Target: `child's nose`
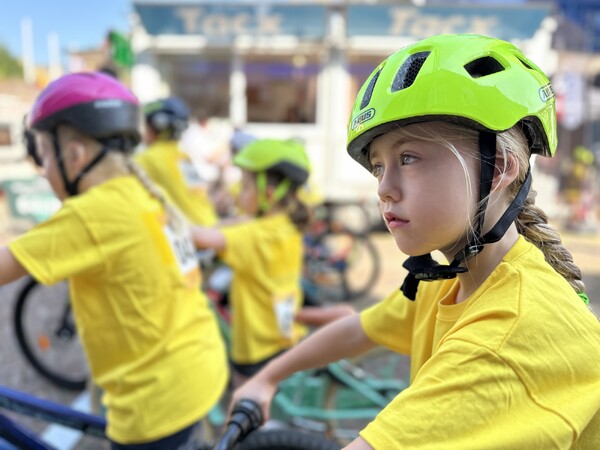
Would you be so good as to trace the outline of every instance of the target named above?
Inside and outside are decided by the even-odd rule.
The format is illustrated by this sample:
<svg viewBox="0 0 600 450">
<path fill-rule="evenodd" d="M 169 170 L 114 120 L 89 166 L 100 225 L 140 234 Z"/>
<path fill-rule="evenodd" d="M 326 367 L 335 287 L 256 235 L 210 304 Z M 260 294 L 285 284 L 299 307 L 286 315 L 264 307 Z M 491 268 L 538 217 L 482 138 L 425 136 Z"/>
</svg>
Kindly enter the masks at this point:
<svg viewBox="0 0 600 450">
<path fill-rule="evenodd" d="M 401 192 L 397 177 L 396 177 L 391 174 L 384 172 L 379 184 L 377 192 L 379 197 L 381 201 L 399 201 L 401 198 Z"/>
</svg>

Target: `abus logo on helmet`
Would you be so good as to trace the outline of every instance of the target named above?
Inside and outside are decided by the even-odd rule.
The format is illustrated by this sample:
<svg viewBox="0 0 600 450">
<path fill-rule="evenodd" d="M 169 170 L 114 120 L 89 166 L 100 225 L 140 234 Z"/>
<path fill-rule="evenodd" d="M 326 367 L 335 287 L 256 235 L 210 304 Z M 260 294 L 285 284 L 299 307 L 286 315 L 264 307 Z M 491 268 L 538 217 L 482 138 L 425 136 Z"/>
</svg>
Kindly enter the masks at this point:
<svg viewBox="0 0 600 450">
<path fill-rule="evenodd" d="M 548 84 L 544 86 L 539 89 L 539 93 L 540 99 L 544 102 L 546 102 L 551 99 L 555 97 L 555 94 L 551 85 L 548 82 Z"/>
<path fill-rule="evenodd" d="M 95 102 L 94 103 L 94 107 L 98 109 L 107 108 L 116 108 L 121 106 L 122 105 L 122 101 L 117 99 L 108 99 L 104 100 L 99 100 Z"/>
<path fill-rule="evenodd" d="M 371 108 L 361 113 L 352 120 L 351 130 L 355 130 L 357 126 L 373 118 L 375 114 L 375 108 Z"/>
</svg>

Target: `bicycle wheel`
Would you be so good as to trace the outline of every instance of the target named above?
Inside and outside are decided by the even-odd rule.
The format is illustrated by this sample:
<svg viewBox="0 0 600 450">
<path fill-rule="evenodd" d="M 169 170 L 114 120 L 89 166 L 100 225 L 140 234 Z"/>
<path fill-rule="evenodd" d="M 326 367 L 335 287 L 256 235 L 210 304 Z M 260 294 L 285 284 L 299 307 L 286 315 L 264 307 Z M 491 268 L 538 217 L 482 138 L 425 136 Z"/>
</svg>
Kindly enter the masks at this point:
<svg viewBox="0 0 600 450">
<path fill-rule="evenodd" d="M 17 341 L 24 356 L 37 372 L 51 382 L 60 387 L 72 390 L 84 390 L 89 376 L 89 370 L 84 352 L 79 340 L 71 311 L 67 283 L 63 282 L 52 286 L 44 286 L 31 278 L 19 293 L 15 307 L 13 320 Z"/>
<path fill-rule="evenodd" d="M 378 278 L 380 271 L 380 261 L 378 252 L 374 244 L 366 234 L 359 234 L 338 226 L 331 230 L 305 241 L 305 256 L 304 267 L 305 289 L 311 297 L 328 301 L 344 301 L 356 299 L 367 294 Z"/>
<path fill-rule="evenodd" d="M 343 273 L 343 280 L 345 287 L 350 299 L 354 299 L 366 295 L 373 286 L 379 276 L 380 270 L 380 261 L 378 252 L 374 244 L 366 234 L 356 234 L 345 232 L 346 246 L 346 264 Z"/>
<path fill-rule="evenodd" d="M 339 450 L 340 446 L 334 442 L 321 436 L 307 433 L 297 430 L 260 430 L 250 434 L 234 449 L 239 450 Z"/>
</svg>

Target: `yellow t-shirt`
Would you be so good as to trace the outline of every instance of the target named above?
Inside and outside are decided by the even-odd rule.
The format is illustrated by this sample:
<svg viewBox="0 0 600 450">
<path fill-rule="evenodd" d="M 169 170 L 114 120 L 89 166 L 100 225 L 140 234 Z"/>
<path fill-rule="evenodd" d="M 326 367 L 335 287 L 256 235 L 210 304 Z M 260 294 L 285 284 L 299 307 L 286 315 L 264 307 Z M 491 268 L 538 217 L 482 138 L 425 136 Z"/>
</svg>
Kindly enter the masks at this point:
<svg viewBox="0 0 600 450">
<path fill-rule="evenodd" d="M 375 450 L 410 449 L 524 449 L 600 449 L 600 323 L 566 281 L 545 262 L 543 254 L 521 236 L 490 276 L 470 298 L 458 304 L 453 304 L 459 287 L 457 279 L 421 283 L 414 303 L 398 292 L 361 314 L 361 323 L 367 335 L 374 341 L 391 349 L 411 356 L 411 385 L 394 399 L 360 434 Z"/>
<path fill-rule="evenodd" d="M 11 252 L 33 277 L 45 284 L 52 284 L 64 279 L 69 279 L 71 300 L 79 334 L 88 358 L 94 380 L 105 392 L 109 438 L 121 443 L 134 443 L 152 440 L 169 435 L 202 418 L 221 396 L 228 378 L 226 353 L 214 316 L 209 309 L 207 298 L 199 291 L 200 274 L 189 237 L 174 231 L 166 223 L 164 211 L 158 201 L 151 197 L 135 177 L 125 176 L 112 179 L 64 202 L 62 208 L 51 218 L 9 244 Z"/>
<path fill-rule="evenodd" d="M 212 226 L 217 223 L 218 217 L 207 191 L 207 186 L 200 178 L 191 160 L 187 154 L 180 150 L 177 141 L 156 141 L 141 153 L 135 156 L 136 160 L 152 180 L 162 188 L 173 202 L 192 223 L 202 226 Z"/>
<path fill-rule="evenodd" d="M 232 309 L 232 360 L 239 364 L 254 364 L 294 345 L 305 335 L 307 329 L 293 321 L 294 314 L 302 307 L 301 283 L 303 254 L 302 245 L 302 236 L 286 214 L 273 215 L 221 228 L 226 241 L 226 248 L 220 255 L 223 261 L 233 269 L 233 277 L 230 293 Z"/>
</svg>

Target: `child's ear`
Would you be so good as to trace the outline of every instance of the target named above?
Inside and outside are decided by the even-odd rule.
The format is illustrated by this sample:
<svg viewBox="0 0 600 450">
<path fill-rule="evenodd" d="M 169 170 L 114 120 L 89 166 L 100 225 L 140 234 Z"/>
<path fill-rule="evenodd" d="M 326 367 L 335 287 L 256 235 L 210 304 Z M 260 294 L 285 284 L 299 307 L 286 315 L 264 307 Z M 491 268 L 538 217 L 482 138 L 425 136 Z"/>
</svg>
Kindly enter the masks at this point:
<svg viewBox="0 0 600 450">
<path fill-rule="evenodd" d="M 71 140 L 67 143 L 66 154 L 62 156 L 67 162 L 67 163 L 74 171 L 78 171 L 84 168 L 88 164 L 90 157 L 90 155 L 83 143 L 76 140 Z"/>
<path fill-rule="evenodd" d="M 508 153 L 502 156 L 500 154 L 496 157 L 493 181 L 492 182 L 492 190 L 499 189 L 503 189 L 510 185 L 518 176 L 519 172 L 519 160 L 513 155 Z"/>
</svg>

